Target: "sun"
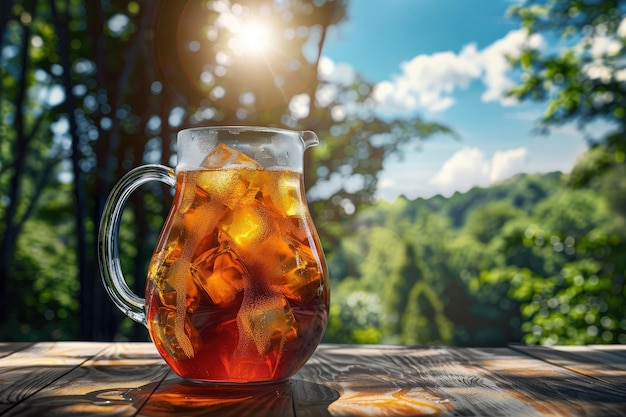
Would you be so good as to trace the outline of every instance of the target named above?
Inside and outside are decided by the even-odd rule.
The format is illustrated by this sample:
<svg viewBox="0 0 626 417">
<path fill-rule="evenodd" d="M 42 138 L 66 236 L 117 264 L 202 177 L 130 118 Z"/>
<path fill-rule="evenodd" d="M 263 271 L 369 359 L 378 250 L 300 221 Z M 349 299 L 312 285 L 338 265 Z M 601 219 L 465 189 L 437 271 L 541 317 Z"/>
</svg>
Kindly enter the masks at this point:
<svg viewBox="0 0 626 417">
<path fill-rule="evenodd" d="M 268 48 L 270 44 L 270 31 L 268 26 L 258 21 L 254 21 L 244 24 L 241 36 L 242 42 L 245 50 L 253 53 L 262 52 Z"/>
<path fill-rule="evenodd" d="M 258 20 L 242 21 L 239 29 L 232 39 L 230 45 L 234 52 L 238 54 L 243 54 L 260 55 L 267 51 L 271 44 L 271 31 L 268 25 Z"/>
</svg>

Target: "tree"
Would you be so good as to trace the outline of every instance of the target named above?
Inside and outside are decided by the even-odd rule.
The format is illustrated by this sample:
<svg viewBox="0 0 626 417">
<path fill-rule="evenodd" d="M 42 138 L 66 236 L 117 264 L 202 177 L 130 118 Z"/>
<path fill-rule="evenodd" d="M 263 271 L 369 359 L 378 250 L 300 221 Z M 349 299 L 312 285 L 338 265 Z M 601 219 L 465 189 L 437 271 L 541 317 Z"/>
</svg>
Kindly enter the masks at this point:
<svg viewBox="0 0 626 417">
<path fill-rule="evenodd" d="M 626 24 L 623 19 L 625 6 L 618 0 L 607 0 L 591 2 L 582 2 L 574 0 L 528 0 L 519 5 L 512 6 L 508 13 L 519 20 L 530 36 L 542 34 L 560 41 L 557 48 L 536 49 L 529 46 L 513 63 L 522 71 L 520 84 L 510 91 L 510 95 L 523 100 L 528 99 L 548 102 L 541 123 L 544 128 L 577 120 L 583 124 L 600 118 L 615 124 L 617 132 L 624 132 L 625 103 L 623 98 L 626 85 L 626 65 L 622 59 L 626 51 Z M 625 141 L 622 136 L 615 139 L 619 142 Z"/>
<path fill-rule="evenodd" d="M 479 208 L 473 211 L 468 217 L 466 227 L 468 233 L 484 244 L 489 243 L 494 238 L 500 234 L 503 226 L 509 221 L 521 215 L 521 211 L 504 202 L 497 202 Z"/>
<path fill-rule="evenodd" d="M 452 326 L 443 313 L 443 306 L 440 298 L 426 282 L 416 282 L 411 289 L 408 296 L 406 309 L 402 317 L 401 328 L 401 339 L 404 344 L 449 344 L 452 340 Z"/>
<path fill-rule="evenodd" d="M 378 118 L 372 106 L 372 85 L 358 75 L 350 82 L 341 82 L 323 71 L 322 49 L 328 28 L 346 19 L 344 0 L 314 1 L 231 0 L 165 1 L 8 0 L 2 3 L 0 21 L 3 53 L 0 68 L 0 188 L 2 224 L 0 228 L 0 309 L 7 305 L 7 288 L 29 285 L 19 262 L 14 253 L 26 222 L 41 220 L 54 230 L 59 226 L 49 218 L 42 218 L 40 199 L 49 190 L 59 189 L 66 193 L 65 208 L 73 213 L 72 237 L 64 242 L 65 247 L 76 252 L 75 262 L 80 299 L 80 337 L 87 339 L 110 339 L 120 335 L 121 314 L 114 310 L 99 282 L 96 258 L 98 226 L 105 198 L 114 182 L 132 167 L 145 163 L 170 164 L 175 151 L 175 131 L 192 126 L 246 124 L 315 130 L 323 144 L 307 154 L 305 179 L 309 190 L 338 174 L 344 185 L 324 196 L 310 194 L 312 212 L 329 253 L 338 245 L 342 220 L 350 216 L 355 210 L 372 203 L 383 159 L 436 133 L 450 133 L 447 127 L 415 118 L 389 121 Z M 132 246 L 137 252 L 122 257 L 125 274 L 139 293 L 152 247 L 169 206 L 170 189 L 152 183 L 135 192 L 127 210 L 122 246 Z M 263 51 L 244 43 L 245 27 L 266 23 L 264 35 L 272 38 Z"/>
<path fill-rule="evenodd" d="M 397 269 L 393 271 L 386 281 L 384 289 L 383 310 L 385 321 L 383 325 L 384 335 L 389 338 L 397 337 L 403 333 L 403 316 L 409 304 L 409 298 L 411 289 L 418 283 L 426 280 L 425 275 L 413 245 L 404 241 L 404 255 L 402 263 Z M 418 293 L 411 302 L 417 303 Z M 405 333 L 410 332 L 405 329 Z"/>
<path fill-rule="evenodd" d="M 46 13 L 46 9 L 35 0 L 27 2 L 3 2 L 2 24 L 3 36 L 7 43 L 0 67 L 0 143 L 0 182 L 1 186 L 0 223 L 0 320 L 7 316 L 6 307 L 9 301 L 7 292 L 12 260 L 15 254 L 19 236 L 28 220 L 36 210 L 44 190 L 56 166 L 65 155 L 61 145 L 48 140 L 52 123 L 58 115 L 52 95 L 58 85 L 44 68 L 50 68 L 52 55 L 49 46 L 53 40 L 51 25 L 36 19 L 37 13 Z"/>
<path fill-rule="evenodd" d="M 569 177 L 569 186 L 598 190 L 614 214 L 609 228 L 590 219 L 588 215 L 597 216 L 597 212 L 589 212 L 588 208 L 595 196 L 585 199 L 580 195 L 570 203 L 565 216 L 551 207 L 543 207 L 541 217 L 549 227 L 539 235 L 530 230 L 526 237 L 546 241 L 546 246 L 561 256 L 565 253 L 571 257 L 552 264 L 555 270 L 543 276 L 531 275 L 512 295 L 527 302 L 521 308 L 528 321 L 525 325 L 526 340 L 530 342 L 553 343 L 624 342 L 626 336 L 613 325 L 614 317 L 623 317 L 623 298 L 626 294 L 624 280 L 626 265 L 621 257 L 612 254 L 623 252 L 626 235 L 620 198 L 612 196 L 620 193 L 625 185 L 620 173 L 624 173 L 626 144 L 626 32 L 625 5 L 620 0 L 607 0 L 591 2 L 548 0 L 528 0 L 511 8 L 509 13 L 518 19 L 531 37 L 539 35 L 558 40 L 557 47 L 540 49 L 528 47 L 513 63 L 521 72 L 520 83 L 509 92 L 512 96 L 522 100 L 546 101 L 546 107 L 539 126 L 541 131 L 548 131 L 550 127 L 577 121 L 581 128 L 592 121 L 601 121 L 612 127 L 612 131 L 599 138 L 587 131 L 590 149 L 579 161 Z M 605 327 L 596 314 L 590 311 L 601 305 Z M 562 334 L 562 326 L 569 324 L 575 329 L 572 333 Z M 528 301 L 529 292 L 533 287 L 538 291 L 533 302 Z M 587 328 L 580 320 L 583 315 Z"/>
<path fill-rule="evenodd" d="M 512 60 L 515 67 L 521 71 L 520 83 L 509 91 L 511 96 L 521 100 L 547 101 L 547 105 L 539 125 L 541 131 L 549 131 L 550 127 L 576 121 L 583 132 L 586 124 L 595 121 L 601 121 L 612 127 L 612 131 L 601 137 L 594 137 L 592 132 L 586 132 L 591 146 L 589 154 L 572 172 L 571 185 L 583 185 L 608 170 L 624 164 L 626 147 L 626 65 L 624 58 L 626 51 L 626 10 L 624 4 L 618 0 L 605 0 L 593 2 L 583 2 L 572 0 L 528 0 L 519 5 L 512 6 L 508 12 L 519 20 L 530 36 L 544 36 L 558 39 L 557 47 L 538 49 L 529 45 L 518 58 Z"/>
</svg>

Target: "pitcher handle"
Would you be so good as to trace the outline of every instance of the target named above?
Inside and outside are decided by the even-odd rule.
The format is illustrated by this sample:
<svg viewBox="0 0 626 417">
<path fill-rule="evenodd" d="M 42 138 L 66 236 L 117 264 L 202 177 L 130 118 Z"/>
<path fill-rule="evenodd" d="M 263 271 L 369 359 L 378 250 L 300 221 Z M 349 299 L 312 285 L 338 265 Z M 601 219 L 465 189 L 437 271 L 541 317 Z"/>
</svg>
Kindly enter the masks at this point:
<svg viewBox="0 0 626 417">
<path fill-rule="evenodd" d="M 128 286 L 122 272 L 119 256 L 119 227 L 125 205 L 132 192 L 145 183 L 156 180 L 175 187 L 175 173 L 171 168 L 156 164 L 150 164 L 138 167 L 128 172 L 114 187 L 109 195 L 105 204 L 100 224 L 98 239 L 98 257 L 100 272 L 104 285 L 109 295 L 119 309 L 130 318 L 147 326 L 145 307 L 145 299 L 136 295 Z"/>
</svg>

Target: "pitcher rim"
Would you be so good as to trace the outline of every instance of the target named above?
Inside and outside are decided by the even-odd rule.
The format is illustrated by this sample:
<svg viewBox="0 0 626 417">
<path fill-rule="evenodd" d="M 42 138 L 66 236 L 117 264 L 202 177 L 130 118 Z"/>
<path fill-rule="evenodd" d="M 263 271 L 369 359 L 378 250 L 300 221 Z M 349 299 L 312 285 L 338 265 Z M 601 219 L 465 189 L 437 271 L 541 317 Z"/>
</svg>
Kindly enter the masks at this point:
<svg viewBox="0 0 626 417">
<path fill-rule="evenodd" d="M 215 126 L 204 126 L 190 127 L 179 130 L 177 134 L 182 134 L 183 132 L 198 131 L 212 130 L 227 131 L 246 131 L 269 132 L 275 132 L 279 133 L 281 132 L 288 133 L 301 134 L 310 130 L 296 130 L 279 127 L 264 126 L 250 125 L 219 125 Z"/>
<path fill-rule="evenodd" d="M 204 133 L 214 131 L 218 134 L 221 132 L 225 132 L 232 135 L 237 135 L 248 132 L 255 132 L 269 134 L 283 134 L 292 137 L 298 137 L 302 143 L 305 149 L 319 145 L 319 139 L 316 133 L 311 130 L 295 130 L 279 127 L 264 126 L 242 125 L 219 125 L 217 126 L 205 126 L 191 127 L 179 130 L 177 134 L 177 139 L 184 139 L 189 135 L 195 133 L 193 132 Z"/>
</svg>

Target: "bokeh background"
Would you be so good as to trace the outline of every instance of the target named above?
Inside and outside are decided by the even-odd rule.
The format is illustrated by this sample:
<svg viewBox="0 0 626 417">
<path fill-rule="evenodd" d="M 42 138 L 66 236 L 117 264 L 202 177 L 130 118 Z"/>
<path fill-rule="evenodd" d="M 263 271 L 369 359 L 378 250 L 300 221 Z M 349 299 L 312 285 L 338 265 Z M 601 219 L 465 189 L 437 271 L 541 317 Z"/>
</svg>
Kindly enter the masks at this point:
<svg viewBox="0 0 626 417">
<path fill-rule="evenodd" d="M 428 160 L 428 142 L 465 140 L 450 115 L 445 119 L 411 102 L 428 99 L 429 85 L 439 81 L 438 112 L 451 106 L 449 94 L 472 61 L 458 51 L 458 72 L 432 65 L 422 78 L 410 78 L 410 68 L 385 84 L 341 63 L 341 48 L 331 48 L 332 59 L 324 55 L 325 43 L 349 24 L 356 0 L 199 0 L 179 1 L 1 0 L 0 13 L 0 340 L 148 340 L 147 330 L 121 315 L 101 285 L 96 256 L 97 232 L 103 204 L 113 184 L 129 169 L 145 163 L 176 164 L 175 132 L 186 127 L 218 125 L 262 125 L 316 131 L 322 144 L 306 153 L 305 177 L 310 208 L 327 256 L 333 292 L 326 342 L 497 346 L 512 342 L 551 344 L 626 343 L 626 129 L 626 6 L 620 1 L 537 0 L 505 1 L 501 19 L 519 37 L 516 49 L 490 49 L 490 58 L 505 65 L 507 84 L 498 89 L 498 99 L 513 105 L 533 104 L 536 131 L 555 160 L 571 154 L 571 144 L 550 145 L 550 132 L 565 126 L 579 129 L 586 142 L 572 166 L 553 172 L 527 172 L 439 194 L 421 194 L 406 158 L 416 152 Z M 141 295 L 148 261 L 172 199 L 171 189 L 150 183 L 134 193 L 125 211 L 120 233 L 123 270 L 132 288 Z M 459 177 L 481 171 L 465 158 L 449 159 L 449 172 Z M 405 178 L 401 192 L 387 193 L 395 165 L 396 180 Z M 378 25 L 367 28 L 368 36 L 388 29 L 383 13 Z M 505 159 L 499 172 L 506 172 L 515 159 Z M 489 114 L 488 99 L 476 111 Z M 424 27 L 422 37 L 436 36 Z"/>
</svg>

